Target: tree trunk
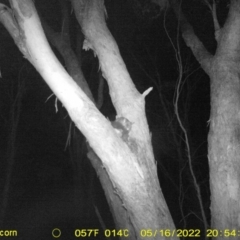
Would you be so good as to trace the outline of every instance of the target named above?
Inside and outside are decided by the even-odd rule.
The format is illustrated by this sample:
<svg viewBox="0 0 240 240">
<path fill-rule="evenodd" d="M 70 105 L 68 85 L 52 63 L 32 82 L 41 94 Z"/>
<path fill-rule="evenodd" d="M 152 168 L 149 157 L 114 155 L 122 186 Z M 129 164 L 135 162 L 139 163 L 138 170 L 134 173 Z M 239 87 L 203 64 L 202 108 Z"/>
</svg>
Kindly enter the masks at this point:
<svg viewBox="0 0 240 240">
<path fill-rule="evenodd" d="M 238 64 L 233 60 L 229 59 L 225 54 L 221 54 L 221 56 L 214 61 L 213 65 L 211 78 L 212 82 L 211 87 L 211 105 L 212 109 L 210 118 L 211 122 L 209 136 L 208 140 L 209 144 L 210 185 L 211 191 L 212 228 L 225 229 L 239 229 L 240 225 L 240 208 L 239 204 L 240 194 L 240 164 L 239 166 L 240 154 L 240 98 L 239 71 L 237 68 Z"/>
<path fill-rule="evenodd" d="M 227 19 L 222 29 L 218 22 L 215 2 L 213 2 L 212 13 L 215 30 L 215 36 L 217 43 L 217 49 L 214 56 L 207 52 L 204 46 L 194 33 L 193 29 L 184 16 L 178 4 L 178 0 L 170 0 L 172 6 L 180 22 L 183 37 L 186 43 L 191 49 L 196 58 L 210 78 L 211 84 L 211 101 L 210 130 L 208 139 L 209 147 L 210 186 L 211 192 L 211 215 L 212 219 L 211 228 L 220 230 L 218 233 L 218 239 L 224 239 L 229 236 L 233 237 L 240 236 L 236 229 L 240 228 L 240 207 L 239 203 L 240 195 L 240 163 L 239 165 L 240 155 L 240 72 L 239 68 L 240 34 L 240 1 L 231 1 L 230 7 Z M 230 236 L 228 230 L 235 229 Z M 208 230 L 209 237 L 212 237 L 212 232 Z"/>
<path fill-rule="evenodd" d="M 120 233 L 120 238 L 125 238 L 127 233 L 131 239 L 177 239 L 174 229 L 174 225 L 160 188 L 151 145 L 151 139 L 145 115 L 145 96 L 151 91 L 149 90 L 141 94 L 137 91 L 127 71 L 118 49 L 117 45 L 106 26 L 104 18 L 105 9 L 102 0 L 72 1 L 78 20 L 81 25 L 86 38 L 84 47 L 87 49 L 91 47 L 99 58 L 101 69 L 108 83 L 111 97 L 117 113 L 117 120 L 112 124 L 102 115 L 91 101 L 71 78 L 53 54 L 44 34 L 34 6 L 31 0 L 10 0 L 14 13 L 14 19 L 6 7 L 1 6 L 1 20 L 12 36 L 25 57 L 31 62 L 66 108 L 73 121 L 87 139 L 91 147 L 101 160 L 100 165 L 101 171 L 104 176 L 101 180 L 115 219 L 117 228 L 128 230 Z M 100 160 L 92 157 L 96 162 Z M 164 229 L 171 229 L 167 233 Z"/>
</svg>

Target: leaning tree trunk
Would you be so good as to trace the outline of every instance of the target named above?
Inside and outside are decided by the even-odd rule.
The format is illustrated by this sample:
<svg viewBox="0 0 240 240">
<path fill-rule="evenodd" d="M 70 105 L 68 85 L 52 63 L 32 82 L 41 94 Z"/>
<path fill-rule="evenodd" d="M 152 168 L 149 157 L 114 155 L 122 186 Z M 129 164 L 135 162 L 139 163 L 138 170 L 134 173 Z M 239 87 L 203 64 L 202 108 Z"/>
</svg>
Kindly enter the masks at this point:
<svg viewBox="0 0 240 240">
<path fill-rule="evenodd" d="M 117 120 L 113 124 L 101 114 L 90 99 L 83 92 L 68 74 L 59 62 L 51 50 L 44 34 L 34 6 L 31 0 L 10 0 L 14 13 L 13 15 L 4 5 L 0 5 L 0 19 L 12 36 L 25 57 L 31 62 L 67 110 L 74 123 L 85 136 L 93 150 L 101 160 L 101 171 L 104 176 L 101 180 L 115 219 L 117 228 L 126 229 L 128 231 L 121 232 L 123 239 L 127 233 L 131 239 L 177 239 L 174 230 L 174 225 L 160 188 L 151 145 L 151 139 L 145 115 L 145 97 L 150 90 L 142 94 L 137 91 L 128 73 L 121 57 L 116 43 L 107 28 L 104 19 L 104 13 L 105 9 L 102 0 L 80 0 L 72 1 L 78 20 L 86 37 L 84 47 L 93 49 L 99 59 L 101 69 L 108 83 L 112 100 L 117 113 Z M 96 162 L 100 160 L 91 156 Z"/>
</svg>

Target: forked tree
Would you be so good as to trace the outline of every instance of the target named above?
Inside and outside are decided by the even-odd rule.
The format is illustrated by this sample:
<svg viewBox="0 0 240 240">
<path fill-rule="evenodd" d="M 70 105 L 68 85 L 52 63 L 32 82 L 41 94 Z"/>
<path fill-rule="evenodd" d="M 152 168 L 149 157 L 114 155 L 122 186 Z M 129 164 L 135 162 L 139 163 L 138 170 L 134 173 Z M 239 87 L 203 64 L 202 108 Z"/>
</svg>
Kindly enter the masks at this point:
<svg viewBox="0 0 240 240">
<path fill-rule="evenodd" d="M 210 124 L 210 129 L 208 137 L 208 154 L 210 174 L 211 206 L 211 229 L 219 229 L 221 233 L 216 235 L 219 240 L 229 236 L 235 237 L 239 237 L 240 217 L 240 207 L 239 203 L 240 195 L 240 171 L 239 167 L 240 153 L 239 137 L 240 107 L 239 103 L 240 99 L 239 91 L 240 87 L 239 61 L 240 39 L 240 0 L 231 0 L 228 5 L 229 9 L 225 22 L 222 27 L 219 22 L 217 7 L 220 1 L 212 1 L 211 5 L 209 0 L 204 1 L 209 7 L 212 17 L 214 28 L 214 33 L 216 44 L 216 50 L 214 54 L 211 54 L 197 36 L 181 9 L 180 1 L 174 0 L 169 0 L 170 4 L 174 11 L 179 23 L 183 38 L 187 46 L 189 47 L 202 68 L 208 75 L 210 79 L 211 101 L 211 110 L 209 122 Z M 162 1 L 153 1 L 157 4 Z"/>
<path fill-rule="evenodd" d="M 116 121 L 112 123 L 101 114 L 82 84 L 74 81 L 75 76 L 72 72 L 72 78 L 53 53 L 46 38 L 41 23 L 32 0 L 10 0 L 11 9 L 2 4 L 0 6 L 0 19 L 13 38 L 17 46 L 24 56 L 36 69 L 66 109 L 73 122 L 86 138 L 92 150 L 88 155 L 99 176 L 117 228 L 129 230 L 122 233 L 124 238 L 129 234 L 129 239 L 142 239 L 141 230 L 153 229 L 171 229 L 166 233 L 169 239 L 177 239 L 175 234 L 170 235 L 174 229 L 174 225 L 159 184 L 156 165 L 153 154 L 151 142 L 151 135 L 149 130 L 145 113 L 145 98 L 152 89 L 147 89 L 144 93 L 140 94 L 133 83 L 119 52 L 117 44 L 106 26 L 105 17 L 106 12 L 103 0 L 72 0 L 72 6 L 85 38 L 83 48 L 92 49 L 98 58 L 102 74 L 107 81 L 112 102 L 115 108 L 117 115 Z M 165 239 L 165 233 L 155 235 L 149 230 L 146 239 Z"/>
</svg>

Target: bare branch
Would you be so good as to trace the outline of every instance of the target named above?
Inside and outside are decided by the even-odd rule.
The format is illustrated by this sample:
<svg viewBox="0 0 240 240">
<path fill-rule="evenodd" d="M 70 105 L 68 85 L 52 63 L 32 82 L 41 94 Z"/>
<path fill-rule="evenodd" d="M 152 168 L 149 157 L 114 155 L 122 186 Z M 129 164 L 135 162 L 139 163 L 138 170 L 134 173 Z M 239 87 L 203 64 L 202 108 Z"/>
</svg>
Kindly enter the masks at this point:
<svg viewBox="0 0 240 240">
<path fill-rule="evenodd" d="M 217 42 L 218 42 L 220 34 L 221 27 L 220 27 L 217 17 L 216 6 L 216 2 L 217 1 L 213 0 L 213 5 L 210 4 L 208 0 L 204 0 L 204 1 L 210 10 L 212 14 L 214 26 L 215 32 L 215 38 Z"/>
<path fill-rule="evenodd" d="M 177 0 L 169 0 L 170 4 L 174 11 L 177 18 L 180 23 L 180 27 L 182 32 L 183 39 L 184 39 L 187 46 L 190 47 L 194 55 L 206 73 L 209 73 L 211 65 L 211 61 L 213 56 L 207 51 L 203 44 L 195 34 L 193 29 L 185 17 L 182 11 L 181 12 L 181 7 Z"/>
</svg>

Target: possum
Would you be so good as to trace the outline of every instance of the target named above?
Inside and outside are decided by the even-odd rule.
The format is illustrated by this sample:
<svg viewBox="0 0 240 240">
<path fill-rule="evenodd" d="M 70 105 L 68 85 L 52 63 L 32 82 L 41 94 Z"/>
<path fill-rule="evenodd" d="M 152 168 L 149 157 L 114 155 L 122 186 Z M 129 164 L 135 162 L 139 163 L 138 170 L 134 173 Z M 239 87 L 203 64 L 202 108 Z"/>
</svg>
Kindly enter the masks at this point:
<svg viewBox="0 0 240 240">
<path fill-rule="evenodd" d="M 115 121 L 111 122 L 112 125 L 118 135 L 126 142 L 129 140 L 129 132 L 131 131 L 132 123 L 127 119 L 123 117 L 117 117 Z"/>
</svg>

